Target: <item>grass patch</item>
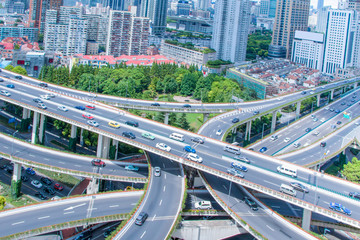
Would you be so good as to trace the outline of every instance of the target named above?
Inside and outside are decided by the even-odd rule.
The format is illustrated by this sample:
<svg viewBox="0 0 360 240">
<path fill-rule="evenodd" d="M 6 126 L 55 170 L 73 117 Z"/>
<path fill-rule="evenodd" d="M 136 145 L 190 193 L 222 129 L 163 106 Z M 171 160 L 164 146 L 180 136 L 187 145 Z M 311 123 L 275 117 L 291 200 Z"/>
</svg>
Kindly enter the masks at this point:
<svg viewBox="0 0 360 240">
<path fill-rule="evenodd" d="M 54 172 L 42 169 L 37 168 L 36 171 L 37 171 L 56 181 L 60 182 L 67 186 L 72 187 L 79 183 L 80 181 L 79 179 L 74 177 L 70 175 Z"/>
<path fill-rule="evenodd" d="M 65 150 L 69 150 L 67 145 L 59 142 L 55 140 L 51 140 L 50 142 L 55 145 L 64 149 Z"/>
<path fill-rule="evenodd" d="M 0 195 L 5 197 L 7 205 L 9 203 L 15 207 L 19 207 L 30 204 L 36 203 L 37 202 L 30 198 L 25 195 L 21 194 L 21 196 L 15 200 L 12 199 L 11 194 L 10 186 L 0 182 Z"/>
</svg>

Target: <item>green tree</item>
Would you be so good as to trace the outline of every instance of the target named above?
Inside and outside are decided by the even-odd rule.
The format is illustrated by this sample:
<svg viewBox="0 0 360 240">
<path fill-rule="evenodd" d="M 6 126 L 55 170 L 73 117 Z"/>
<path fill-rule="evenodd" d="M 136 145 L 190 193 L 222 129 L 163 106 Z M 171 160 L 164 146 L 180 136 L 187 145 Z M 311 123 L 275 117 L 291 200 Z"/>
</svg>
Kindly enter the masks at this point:
<svg viewBox="0 0 360 240">
<path fill-rule="evenodd" d="M 5 197 L 1 196 L 0 197 L 0 210 L 4 209 L 4 208 L 6 205 L 6 201 Z"/>
<path fill-rule="evenodd" d="M 19 74 L 27 76 L 27 72 L 24 68 L 20 66 L 15 66 L 17 67 L 14 67 L 11 71 Z"/>
<path fill-rule="evenodd" d="M 14 49 L 16 50 L 20 49 L 20 46 L 17 44 L 15 44 Z"/>
<path fill-rule="evenodd" d="M 6 70 L 11 71 L 12 71 L 14 67 L 11 65 L 7 65 L 5 68 Z"/>
<path fill-rule="evenodd" d="M 183 129 L 188 130 L 189 130 L 190 126 L 186 118 L 186 114 L 184 113 L 183 112 L 178 120 L 178 126 Z"/>
<path fill-rule="evenodd" d="M 347 180 L 358 183 L 360 182 L 360 161 L 355 157 L 353 157 L 352 161 L 347 163 L 348 164 L 344 165 L 344 169 L 340 172 L 346 177 Z"/>
<path fill-rule="evenodd" d="M 164 121 L 165 117 L 163 112 L 158 112 L 155 116 L 154 120 L 160 122 L 164 123 Z"/>
<path fill-rule="evenodd" d="M 188 96 L 192 94 L 196 86 L 197 79 L 195 74 L 191 73 L 186 73 L 188 74 L 185 74 L 183 79 L 182 80 L 180 88 L 180 92 L 183 96 L 184 95 Z"/>
<path fill-rule="evenodd" d="M 169 125 L 176 126 L 177 126 L 177 118 L 176 113 L 170 113 L 169 116 Z"/>
</svg>

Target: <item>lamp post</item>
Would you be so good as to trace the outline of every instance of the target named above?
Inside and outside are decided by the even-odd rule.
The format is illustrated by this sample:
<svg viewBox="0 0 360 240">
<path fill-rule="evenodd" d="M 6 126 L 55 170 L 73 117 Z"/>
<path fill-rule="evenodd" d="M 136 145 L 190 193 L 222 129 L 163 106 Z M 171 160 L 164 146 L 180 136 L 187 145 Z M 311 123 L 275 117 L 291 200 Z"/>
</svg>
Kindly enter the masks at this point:
<svg viewBox="0 0 360 240">
<path fill-rule="evenodd" d="M 262 131 L 262 136 L 261 141 L 262 141 L 264 133 L 264 126 L 268 124 L 264 123 L 263 122 Z"/>
<path fill-rule="evenodd" d="M 12 146 L 11 155 L 13 155 L 13 149 L 15 134 L 20 130 L 16 130 L 12 135 L 13 137 Z"/>
</svg>

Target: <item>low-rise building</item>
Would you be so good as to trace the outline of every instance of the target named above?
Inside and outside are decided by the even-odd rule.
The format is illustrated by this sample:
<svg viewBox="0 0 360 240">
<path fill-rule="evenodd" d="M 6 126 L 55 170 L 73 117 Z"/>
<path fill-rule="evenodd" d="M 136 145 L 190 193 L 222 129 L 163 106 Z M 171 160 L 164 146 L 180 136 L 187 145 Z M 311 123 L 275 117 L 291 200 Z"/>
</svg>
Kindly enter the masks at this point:
<svg viewBox="0 0 360 240">
<path fill-rule="evenodd" d="M 15 66 L 13 67 L 19 66 L 23 67 L 27 72 L 28 75 L 36 78 L 39 76 L 41 68 L 45 65 L 46 61 L 45 60 L 45 52 L 41 51 L 42 52 L 38 52 L 28 51 L 30 52 L 25 51 L 15 50 L 14 52 L 12 65 Z"/>
<path fill-rule="evenodd" d="M 21 26 L 16 27 L 12 26 L 13 27 L 1 26 L 0 27 L 0 41 L 8 37 L 18 37 L 23 38 L 21 37 L 26 37 L 32 42 L 36 42 L 38 39 L 38 28 L 24 27 L 19 27 Z"/>
</svg>

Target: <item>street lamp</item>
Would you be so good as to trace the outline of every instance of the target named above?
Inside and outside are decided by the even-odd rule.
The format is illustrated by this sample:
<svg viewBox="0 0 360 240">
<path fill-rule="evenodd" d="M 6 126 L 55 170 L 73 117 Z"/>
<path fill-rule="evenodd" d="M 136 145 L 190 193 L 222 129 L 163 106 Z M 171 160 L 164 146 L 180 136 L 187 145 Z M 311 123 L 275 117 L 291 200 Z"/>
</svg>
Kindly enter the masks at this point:
<svg viewBox="0 0 360 240">
<path fill-rule="evenodd" d="M 268 124 L 264 123 L 263 122 L 262 131 L 262 136 L 261 141 L 262 141 L 264 133 L 264 126 Z"/>
<path fill-rule="evenodd" d="M 15 134 L 20 130 L 16 130 L 12 135 L 13 137 L 12 146 L 11 155 L 13 155 L 13 149 Z"/>
</svg>

